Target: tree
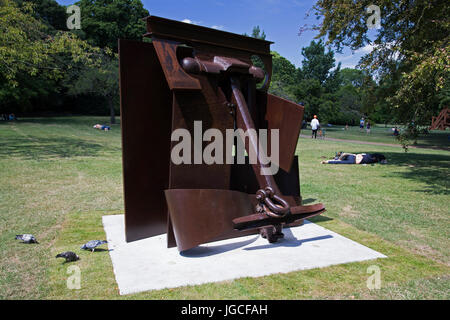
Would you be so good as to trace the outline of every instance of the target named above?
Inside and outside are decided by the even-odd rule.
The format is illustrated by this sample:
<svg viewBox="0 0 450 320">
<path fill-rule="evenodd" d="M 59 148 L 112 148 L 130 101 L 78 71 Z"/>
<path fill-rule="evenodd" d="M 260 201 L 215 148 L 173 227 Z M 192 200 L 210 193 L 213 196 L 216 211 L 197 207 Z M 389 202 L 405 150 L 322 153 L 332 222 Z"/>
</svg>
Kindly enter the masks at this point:
<svg viewBox="0 0 450 320">
<path fill-rule="evenodd" d="M 380 25 L 372 42 L 369 37 L 367 20 L 369 16 L 365 9 L 374 2 L 370 0 L 354 1 L 328 0 L 318 0 L 315 6 L 316 14 L 324 18 L 322 25 L 317 27 L 319 31 L 318 37 L 328 36 L 328 44 L 334 45 L 339 52 L 345 46 L 349 46 L 353 51 L 368 45 L 373 47 L 372 51 L 362 58 L 359 65 L 378 77 L 381 82 L 386 78 L 390 81 L 384 81 L 384 85 L 391 84 L 392 94 L 386 99 L 389 106 L 390 112 L 397 122 L 405 124 L 425 125 L 430 123 L 432 114 L 437 115 L 448 90 L 448 85 L 450 66 L 450 23 L 448 14 L 450 5 L 448 1 L 442 0 L 413 0 L 409 1 L 397 0 L 383 0 L 376 3 L 381 8 Z"/>
<path fill-rule="evenodd" d="M 116 53 L 118 49 L 118 38 L 136 40 L 140 40 L 146 31 L 145 24 L 142 19 L 150 14 L 143 6 L 141 0 L 81 0 L 76 3 L 81 8 L 81 27 L 82 29 L 81 36 L 93 45 L 102 48 L 109 47 Z"/>
<path fill-rule="evenodd" d="M 295 93 L 297 100 L 305 102 L 305 114 L 307 118 L 312 118 L 313 115 L 321 113 L 320 117 L 328 121 L 332 121 L 338 113 L 338 105 L 336 104 L 337 98 L 336 93 L 340 85 L 340 63 L 336 68 L 334 53 L 330 49 L 326 52 L 324 42 L 320 39 L 318 42 L 312 41 L 308 47 L 302 48 L 301 52 L 304 57 L 302 64 L 302 69 L 297 74 L 303 78 L 295 88 Z"/>
<path fill-rule="evenodd" d="M 292 101 L 296 101 L 296 98 L 294 92 L 295 87 L 298 83 L 299 79 L 299 70 L 290 61 L 283 57 L 276 51 L 272 51 L 272 77 L 269 89 L 269 93 L 273 94 Z"/>
<path fill-rule="evenodd" d="M 362 88 L 364 84 L 365 79 L 367 76 L 362 70 L 350 68 L 345 68 L 341 70 L 341 77 L 342 85 L 345 86 L 351 85 L 353 87 L 358 88 Z"/>
<path fill-rule="evenodd" d="M 377 99 L 379 93 L 376 92 L 378 87 L 376 83 L 366 71 L 357 69 L 347 68 L 340 71 L 340 77 L 342 84 L 337 93 L 341 110 L 341 118 L 339 122 L 344 123 L 348 123 L 359 118 L 364 115 L 366 115 L 372 118 L 372 114 L 376 113 L 377 104 L 380 99 Z M 378 114 L 377 119 L 381 120 L 381 119 Z M 380 122 L 384 122 L 385 118 L 384 119 Z"/>
<path fill-rule="evenodd" d="M 301 52 L 305 59 L 302 62 L 302 71 L 304 79 L 317 79 L 320 83 L 322 85 L 326 86 L 328 82 L 334 81 L 338 74 L 340 69 L 340 62 L 336 69 L 332 70 L 336 65 L 335 64 L 334 52 L 329 49 L 328 52 L 325 52 L 325 47 L 323 41 L 319 40 L 318 42 L 312 41 L 308 47 L 302 48 Z"/>
<path fill-rule="evenodd" d="M 66 81 L 69 87 L 68 94 L 76 96 L 86 94 L 92 94 L 103 97 L 106 100 L 110 114 L 110 120 L 111 124 L 115 124 L 115 110 L 117 109 L 119 97 L 118 68 L 118 59 L 117 54 L 103 54 L 101 64 L 95 68 L 89 67 L 84 68 L 81 72 L 77 73 L 75 79 L 67 79 Z"/>
<path fill-rule="evenodd" d="M 33 16 L 56 30 L 67 30 L 66 22 L 67 14 L 64 6 L 59 5 L 55 0 L 14 0 L 20 8 L 25 2 L 31 2 L 34 6 L 34 12 Z"/>
<path fill-rule="evenodd" d="M 35 17 L 34 7 L 32 3 L 25 1 L 21 7 L 11 0 L 0 0 L 0 105 L 4 108 L 19 108 L 18 111 L 30 105 L 30 100 L 38 96 L 48 95 L 58 89 L 57 82 L 61 80 L 68 71 L 73 70 L 82 65 L 95 65 L 99 51 L 69 32 L 58 31 L 53 35 L 48 34 L 48 27 L 39 19 Z"/>
<path fill-rule="evenodd" d="M 276 51 L 272 51 L 272 69 L 273 73 L 272 77 L 272 81 L 277 81 L 282 83 L 287 86 L 295 84 L 298 80 L 297 68 L 290 61 L 283 57 Z"/>
<path fill-rule="evenodd" d="M 254 26 L 252 30 L 252 33 L 250 37 L 257 38 L 257 39 L 266 40 L 266 35 L 263 29 L 262 31 L 259 26 Z M 249 36 L 248 34 L 244 33 L 243 35 L 245 36 Z"/>
</svg>

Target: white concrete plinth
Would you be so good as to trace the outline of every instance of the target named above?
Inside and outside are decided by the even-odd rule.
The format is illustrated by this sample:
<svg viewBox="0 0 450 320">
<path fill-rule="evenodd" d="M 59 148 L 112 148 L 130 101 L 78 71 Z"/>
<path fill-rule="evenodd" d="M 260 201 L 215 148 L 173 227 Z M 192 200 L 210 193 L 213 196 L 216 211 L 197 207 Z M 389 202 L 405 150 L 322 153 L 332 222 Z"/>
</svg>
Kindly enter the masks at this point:
<svg viewBox="0 0 450 320">
<path fill-rule="evenodd" d="M 329 230 L 308 221 L 302 226 L 283 230 L 285 238 L 274 244 L 270 244 L 258 235 L 254 235 L 208 243 L 180 254 L 177 248 L 167 248 L 166 235 L 156 236 L 142 240 L 126 243 L 124 231 L 124 215 L 109 215 L 103 217 L 103 224 L 106 233 L 116 280 L 121 294 L 137 293 L 143 291 L 222 281 L 244 277 L 256 277 L 285 272 L 323 267 L 339 264 L 387 257 L 386 256 L 358 243 Z"/>
</svg>

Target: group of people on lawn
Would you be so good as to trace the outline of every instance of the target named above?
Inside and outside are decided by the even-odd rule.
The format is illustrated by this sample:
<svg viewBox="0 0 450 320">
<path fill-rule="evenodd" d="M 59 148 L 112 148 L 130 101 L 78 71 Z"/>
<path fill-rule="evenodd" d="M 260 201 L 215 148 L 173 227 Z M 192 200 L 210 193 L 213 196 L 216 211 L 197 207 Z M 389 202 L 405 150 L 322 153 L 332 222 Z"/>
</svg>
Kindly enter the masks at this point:
<svg viewBox="0 0 450 320">
<path fill-rule="evenodd" d="M 338 152 L 333 159 L 320 162 L 323 164 L 362 164 L 383 163 L 383 164 L 388 162 L 383 154 L 373 153 L 364 153 L 356 154 L 350 153 Z M 310 123 L 312 131 L 311 139 L 312 138 L 316 139 L 318 130 L 320 130 L 320 123 L 316 115 L 314 115 Z M 365 118 L 361 118 L 360 123 L 360 131 L 364 130 L 364 125 L 366 124 L 366 130 L 367 134 L 370 134 L 371 125 L 369 120 L 365 123 Z M 344 129 L 348 130 L 348 123 Z"/>
<path fill-rule="evenodd" d="M 322 132 L 320 123 L 317 117 L 317 115 L 314 115 L 312 120 L 311 120 L 310 124 L 312 131 L 312 133 L 311 138 L 312 138 L 316 139 L 318 131 L 320 132 L 320 136 L 324 135 Z M 366 134 L 370 134 L 371 129 L 371 125 L 370 120 L 366 122 L 364 118 L 361 118 L 360 123 L 360 131 L 363 131 L 365 124 L 366 126 Z M 306 122 L 304 121 L 302 125 L 302 128 L 306 128 Z M 349 128 L 348 124 L 346 124 L 345 129 L 346 130 L 350 129 Z"/>
</svg>

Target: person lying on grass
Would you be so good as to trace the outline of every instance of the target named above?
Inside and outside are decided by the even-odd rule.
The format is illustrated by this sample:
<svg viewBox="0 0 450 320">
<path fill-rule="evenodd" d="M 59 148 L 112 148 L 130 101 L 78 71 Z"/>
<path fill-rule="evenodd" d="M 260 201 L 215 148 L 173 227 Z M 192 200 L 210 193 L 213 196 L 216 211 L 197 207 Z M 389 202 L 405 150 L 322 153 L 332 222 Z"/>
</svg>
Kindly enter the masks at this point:
<svg viewBox="0 0 450 320">
<path fill-rule="evenodd" d="M 102 130 L 107 131 L 109 131 L 111 128 L 109 126 L 98 124 L 97 124 L 93 126 L 93 128 Z"/>
<path fill-rule="evenodd" d="M 383 164 L 388 163 L 384 155 L 376 153 L 371 154 L 367 153 L 356 154 L 339 152 L 337 153 L 335 158 L 331 160 L 321 161 L 322 164 L 369 164 L 378 162 Z"/>
</svg>

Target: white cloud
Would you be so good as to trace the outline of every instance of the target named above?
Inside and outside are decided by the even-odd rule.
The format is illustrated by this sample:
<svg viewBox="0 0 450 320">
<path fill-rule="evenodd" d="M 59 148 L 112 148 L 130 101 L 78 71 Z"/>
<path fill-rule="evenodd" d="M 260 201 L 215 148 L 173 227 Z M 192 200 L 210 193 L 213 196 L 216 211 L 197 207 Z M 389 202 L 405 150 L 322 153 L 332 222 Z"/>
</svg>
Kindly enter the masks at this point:
<svg viewBox="0 0 450 320">
<path fill-rule="evenodd" d="M 196 21 L 189 19 L 185 18 L 187 19 L 184 19 L 180 22 L 189 23 L 187 24 L 201 25 L 201 21 Z M 224 26 L 222 25 L 213 25 L 209 27 L 215 29 L 219 30 L 223 30 L 224 28 Z"/>
<path fill-rule="evenodd" d="M 366 54 L 371 52 L 375 47 L 376 46 L 372 44 L 368 44 L 363 47 L 355 51 L 355 53 L 361 53 Z"/>
<path fill-rule="evenodd" d="M 196 21 L 192 20 L 185 18 L 187 19 L 183 19 L 181 22 L 192 24 L 198 25 L 202 22 L 199 21 Z"/>
</svg>

